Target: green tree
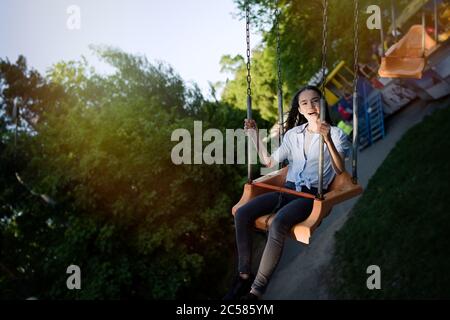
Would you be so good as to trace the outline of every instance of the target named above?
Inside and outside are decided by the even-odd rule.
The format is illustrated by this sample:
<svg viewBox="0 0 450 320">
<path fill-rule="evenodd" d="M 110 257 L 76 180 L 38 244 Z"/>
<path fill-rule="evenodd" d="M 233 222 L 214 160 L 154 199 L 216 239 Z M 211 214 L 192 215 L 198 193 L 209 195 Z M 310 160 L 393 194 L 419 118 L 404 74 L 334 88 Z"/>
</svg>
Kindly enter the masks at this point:
<svg viewBox="0 0 450 320">
<path fill-rule="evenodd" d="M 171 162 L 171 132 L 178 127 L 192 130 L 194 120 L 202 120 L 205 129 L 212 125 L 221 129 L 241 127 L 245 112 L 234 109 L 224 103 L 205 101 L 197 87 L 189 88 L 169 65 L 149 63 L 144 57 L 129 55 L 119 50 L 106 47 L 93 49 L 117 70 L 113 75 L 100 76 L 83 60 L 57 63 L 44 79 L 27 69 L 24 57 L 15 65 L 1 59 L 1 141 L 0 158 L 2 169 L 0 181 L 4 187 L 0 191 L 1 268 L 12 272 L 0 274 L 0 296 L 4 298 L 23 298 L 33 295 L 44 298 L 67 298 L 100 299 L 132 298 L 221 297 L 221 281 L 211 286 L 211 279 L 223 279 L 231 263 L 228 253 L 233 251 L 234 241 L 230 212 L 232 204 L 237 202 L 244 173 L 242 166 L 175 165 Z M 50 92 L 37 107 L 31 102 L 23 106 L 23 114 L 36 110 L 32 130 L 22 130 L 19 139 L 20 143 L 14 148 L 10 106 L 7 102 L 16 96 L 26 95 L 39 89 Z M 82 272 L 82 290 L 69 291 L 66 287 L 66 268 L 72 264 L 80 265 Z M 33 192 L 48 194 L 58 203 L 53 207 L 35 196 L 15 179 L 14 172 L 19 170 L 23 179 Z M 13 150 L 17 151 L 18 164 L 14 161 Z M 40 79 L 37 83 L 31 75 Z"/>
<path fill-rule="evenodd" d="M 265 50 L 261 47 L 253 51 L 252 59 L 252 82 L 251 86 L 252 92 L 252 109 L 260 113 L 262 118 L 272 123 L 276 121 L 278 115 L 277 92 L 277 82 L 275 64 L 275 60 L 272 50 Z M 234 79 L 227 82 L 222 93 L 222 101 L 242 110 L 246 110 L 247 92 L 247 70 L 245 62 L 237 56 L 231 59 L 222 59 L 222 69 L 227 70 L 236 70 Z"/>
<path fill-rule="evenodd" d="M 279 17 L 280 33 L 280 55 L 282 70 L 284 111 L 288 111 L 290 100 L 295 91 L 308 82 L 316 72 L 320 70 L 322 60 L 323 0 L 304 1 L 290 0 L 279 0 L 279 7 L 282 13 Z M 238 11 L 238 15 L 242 20 L 245 16 L 245 4 L 249 2 L 251 10 L 251 28 L 258 30 L 263 34 L 263 41 L 252 53 L 252 88 L 254 108 L 260 111 L 263 118 L 272 122 L 277 118 L 277 107 L 276 96 L 277 92 L 276 77 L 277 73 L 276 46 L 276 31 L 274 27 L 274 18 L 275 0 L 235 0 Z M 327 67 L 331 71 L 338 62 L 345 61 L 349 67 L 353 70 L 354 20 L 354 1 L 328 1 L 327 63 Z M 366 9 L 368 5 L 379 5 L 381 9 L 383 18 L 383 25 L 385 33 L 390 22 L 390 0 L 364 1 L 359 0 L 359 60 L 366 63 L 371 61 L 371 52 L 372 44 L 379 42 L 379 30 L 369 30 L 366 26 Z M 225 85 L 223 92 L 222 99 L 238 108 L 245 109 L 246 81 L 246 60 L 225 56 L 222 62 L 224 71 L 234 71 L 233 76 Z M 408 1 L 396 1 L 398 14 L 407 5 Z"/>
</svg>

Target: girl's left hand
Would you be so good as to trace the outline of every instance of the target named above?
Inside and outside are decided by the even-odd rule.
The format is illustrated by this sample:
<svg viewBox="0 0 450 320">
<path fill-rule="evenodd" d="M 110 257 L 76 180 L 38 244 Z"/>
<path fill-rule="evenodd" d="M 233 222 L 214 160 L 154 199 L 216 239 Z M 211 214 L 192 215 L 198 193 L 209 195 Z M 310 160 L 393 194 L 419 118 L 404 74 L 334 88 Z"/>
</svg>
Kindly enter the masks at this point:
<svg viewBox="0 0 450 320">
<path fill-rule="evenodd" d="M 330 141 L 331 139 L 331 135 L 330 130 L 331 128 L 329 124 L 325 122 L 321 122 L 320 120 L 317 120 L 317 127 L 318 133 L 320 133 L 324 138 L 324 140 L 326 143 Z"/>
</svg>

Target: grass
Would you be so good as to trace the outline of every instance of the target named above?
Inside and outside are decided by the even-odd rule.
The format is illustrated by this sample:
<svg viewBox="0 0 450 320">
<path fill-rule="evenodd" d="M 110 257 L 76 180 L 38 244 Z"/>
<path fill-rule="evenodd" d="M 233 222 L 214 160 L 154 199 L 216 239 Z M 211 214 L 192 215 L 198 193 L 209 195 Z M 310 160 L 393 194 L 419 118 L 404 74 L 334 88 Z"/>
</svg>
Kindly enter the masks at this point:
<svg viewBox="0 0 450 320">
<path fill-rule="evenodd" d="M 355 206 L 350 218 L 342 229 L 336 234 L 336 249 L 332 264 L 333 283 L 331 288 L 336 299 L 450 299 L 450 190 L 449 186 L 450 172 L 450 107 L 435 112 L 406 133 L 371 179 L 363 195 Z M 365 271 L 369 265 L 378 265 L 381 270 L 381 290 L 369 290 L 365 284 L 369 276 Z"/>
</svg>

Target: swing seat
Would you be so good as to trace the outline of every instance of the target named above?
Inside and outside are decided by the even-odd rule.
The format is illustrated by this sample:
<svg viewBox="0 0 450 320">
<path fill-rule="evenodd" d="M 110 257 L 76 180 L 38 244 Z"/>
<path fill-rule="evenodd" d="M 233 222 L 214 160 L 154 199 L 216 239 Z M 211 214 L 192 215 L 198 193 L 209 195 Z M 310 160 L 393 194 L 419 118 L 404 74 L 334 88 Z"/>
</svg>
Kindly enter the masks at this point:
<svg viewBox="0 0 450 320">
<path fill-rule="evenodd" d="M 248 183 L 244 185 L 244 191 L 240 200 L 232 209 L 233 217 L 239 208 L 255 197 L 266 192 L 280 191 L 304 197 L 313 198 L 314 200 L 313 210 L 307 219 L 291 228 L 291 236 L 298 241 L 307 244 L 310 242 L 310 238 L 323 219 L 329 214 L 333 206 L 361 194 L 363 190 L 361 186 L 353 183 L 350 175 L 346 172 L 336 176 L 330 186 L 328 191 L 324 196 L 323 200 L 316 199 L 313 195 L 306 193 L 298 192 L 283 187 L 286 180 L 287 166 L 270 174 L 255 180 L 250 184 Z M 255 222 L 255 227 L 260 230 L 267 231 L 274 217 L 274 213 L 257 218 Z"/>
<path fill-rule="evenodd" d="M 420 79 L 422 76 L 422 72 L 425 66 L 425 58 L 402 58 L 390 57 L 386 57 L 382 59 L 381 64 L 379 72 L 380 77 L 391 78 L 405 78 Z"/>
<path fill-rule="evenodd" d="M 381 64 L 378 73 L 380 77 L 393 78 L 411 78 L 420 79 L 426 63 L 425 57 L 429 55 L 432 50 L 436 45 L 436 43 L 425 31 L 425 45 L 422 49 L 422 34 L 424 31 L 422 25 L 413 25 L 401 40 L 392 45 L 381 60 Z"/>
</svg>

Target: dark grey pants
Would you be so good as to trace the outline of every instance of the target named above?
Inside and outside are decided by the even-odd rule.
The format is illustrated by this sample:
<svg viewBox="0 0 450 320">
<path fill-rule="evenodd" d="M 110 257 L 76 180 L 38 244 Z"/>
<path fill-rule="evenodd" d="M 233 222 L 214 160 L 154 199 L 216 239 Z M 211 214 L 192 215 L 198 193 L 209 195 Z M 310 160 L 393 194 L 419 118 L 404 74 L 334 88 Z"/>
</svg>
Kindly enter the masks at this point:
<svg viewBox="0 0 450 320">
<path fill-rule="evenodd" d="M 267 242 L 263 253 L 257 274 L 253 284 L 252 288 L 261 294 L 265 292 L 268 282 L 280 259 L 286 235 L 289 235 L 290 230 L 294 225 L 303 221 L 310 215 L 313 207 L 313 199 L 308 199 L 285 193 L 275 192 L 269 192 L 256 197 L 238 209 L 235 216 L 236 237 L 238 250 L 239 272 L 244 273 L 250 273 L 251 269 L 252 232 L 254 228 L 254 222 L 258 217 L 275 212 L 277 212 L 273 221 L 269 229 Z M 301 191 L 314 194 L 318 193 L 316 188 L 308 189 L 304 186 Z M 287 182 L 285 187 L 295 189 L 293 182 Z"/>
</svg>

